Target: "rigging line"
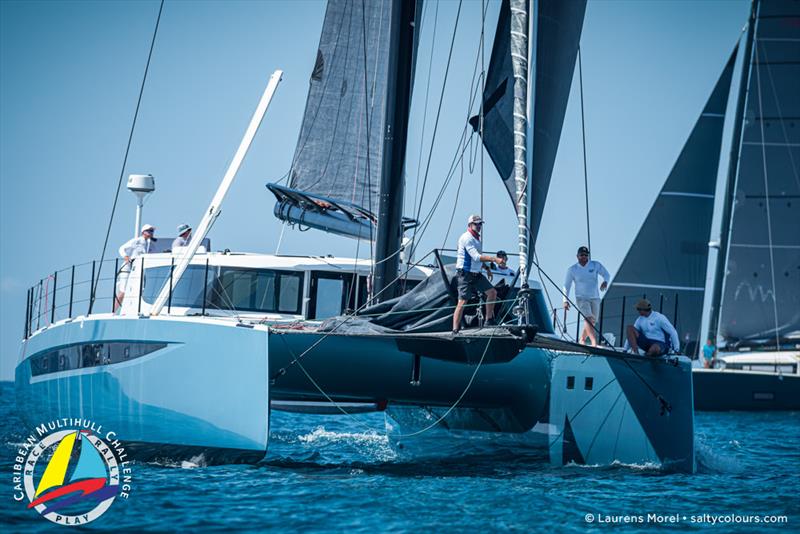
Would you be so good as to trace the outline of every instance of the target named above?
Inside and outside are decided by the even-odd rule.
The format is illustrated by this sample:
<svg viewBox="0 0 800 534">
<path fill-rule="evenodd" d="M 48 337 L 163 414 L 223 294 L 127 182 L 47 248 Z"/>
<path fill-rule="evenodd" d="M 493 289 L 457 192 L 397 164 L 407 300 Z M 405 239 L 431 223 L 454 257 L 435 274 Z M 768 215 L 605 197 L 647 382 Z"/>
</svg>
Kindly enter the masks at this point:
<svg viewBox="0 0 800 534">
<path fill-rule="evenodd" d="M 775 269 L 771 220 L 768 173 L 766 161 L 766 149 L 764 143 L 765 138 L 764 127 L 764 121 L 761 119 L 760 124 L 762 160 L 764 183 L 765 193 L 766 197 L 764 203 L 766 208 L 767 224 L 767 230 L 769 249 L 770 269 L 772 288 L 772 299 L 775 324 L 775 333 L 776 349 L 780 349 L 779 321 L 778 317 L 775 275 Z M 760 73 L 761 68 L 756 67 L 757 90 L 759 110 L 759 113 L 763 118 L 762 90 L 761 86 Z M 755 46 L 758 51 L 759 45 L 756 41 Z"/>
<path fill-rule="evenodd" d="M 587 246 L 592 251 L 590 233 L 590 217 L 589 202 L 588 179 L 585 130 L 584 103 L 584 98 L 583 87 L 581 49 L 580 44 L 578 47 L 578 59 L 579 81 L 580 92 L 581 114 L 582 141 L 583 157 L 584 183 L 586 219 Z"/>
<path fill-rule="evenodd" d="M 430 430 L 446 419 L 451 412 L 456 409 L 471 388 L 480 369 L 493 339 L 497 331 L 497 328 L 493 328 L 480 359 L 467 384 L 459 396 L 451 406 L 440 416 L 433 422 L 420 430 L 406 434 L 398 434 L 393 437 L 400 438 L 406 438 L 420 435 Z M 502 323 L 515 306 L 510 306 L 503 316 L 500 321 Z"/>
<path fill-rule="evenodd" d="M 419 150 L 417 171 L 415 178 L 415 188 L 413 208 L 416 209 L 419 189 L 419 180 L 422 164 L 424 147 L 425 133 L 429 100 L 429 94 L 433 59 L 435 47 L 435 42 L 438 24 L 438 17 L 439 3 L 437 0 L 434 14 L 433 31 L 431 42 L 431 50 L 429 60 L 429 66 L 427 74 L 425 97 L 422 121 L 422 126 Z"/>
<path fill-rule="evenodd" d="M 442 244 L 442 248 L 446 248 L 445 247 L 449 238 L 449 234 L 452 228 L 452 224 L 454 220 L 457 208 L 464 176 L 464 160 L 463 156 L 460 160 L 460 167 L 461 171 L 456 193 L 454 204 L 448 224 L 444 239 Z"/>
<path fill-rule="evenodd" d="M 764 55 L 765 63 L 775 104 L 778 114 L 778 116 L 791 165 L 795 181 L 800 188 L 800 178 L 792 150 L 789 144 L 789 139 L 784 118 L 776 88 L 770 64 L 767 57 L 767 51 L 764 47 L 762 51 Z M 763 122 L 763 115 L 759 122 Z"/>
<path fill-rule="evenodd" d="M 448 76 L 451 64 L 454 47 L 463 0 L 459 0 L 458 8 L 450 45 L 450 47 L 443 80 L 442 87 L 431 140 L 430 150 L 429 150 L 423 182 L 415 219 L 419 219 L 432 159 L 432 155 L 442 109 L 445 91 L 447 84 Z M 417 231 L 416 226 L 412 238 L 412 243 L 415 242 Z"/>
<path fill-rule="evenodd" d="M 367 307 L 371 300 L 367 300 L 366 302 L 351 314 L 345 316 L 344 320 L 339 323 L 335 326 L 296 358 L 281 368 L 272 376 L 271 381 L 274 383 L 278 378 L 286 373 L 287 369 L 296 363 L 329 336 L 354 317 L 360 311 Z M 418 266 L 429 256 L 434 252 L 431 251 L 418 261 L 409 265 L 405 272 L 401 273 L 373 297 L 373 299 L 377 297 L 413 269 Z"/>
<path fill-rule="evenodd" d="M 158 14 L 150 45 L 149 51 L 135 110 L 119 177 L 103 247 L 97 277 L 99 278 L 107 248 L 108 243 L 123 180 L 132 141 L 147 77 L 157 34 L 164 5 L 164 0 L 161 0 Z M 89 313 L 91 313 L 95 298 L 98 280 L 91 289 L 90 296 Z"/>
<path fill-rule="evenodd" d="M 423 227 L 418 236 L 416 232 L 412 238 L 411 250 L 413 254 L 419 244 L 416 238 L 420 238 L 424 235 L 433 216 L 458 166 L 466 151 L 470 147 L 471 140 L 468 135 L 470 128 L 469 120 L 472 114 L 472 109 L 475 99 L 478 95 L 476 79 L 480 57 L 476 52 L 475 64 L 473 68 L 473 74 L 470 83 L 470 94 L 464 126 L 446 177 L 433 205 L 427 214 L 423 223 L 418 223 L 418 227 Z M 474 168 L 474 164 L 470 163 L 470 174 Z M 421 204 L 419 208 L 421 211 Z"/>
</svg>

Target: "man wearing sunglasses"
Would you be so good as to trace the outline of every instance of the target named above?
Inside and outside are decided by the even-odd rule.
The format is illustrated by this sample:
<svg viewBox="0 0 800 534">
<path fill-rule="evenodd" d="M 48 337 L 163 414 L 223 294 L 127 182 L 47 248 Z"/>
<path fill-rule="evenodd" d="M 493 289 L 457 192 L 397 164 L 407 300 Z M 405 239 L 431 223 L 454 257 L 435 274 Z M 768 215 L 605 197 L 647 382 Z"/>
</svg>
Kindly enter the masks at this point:
<svg viewBox="0 0 800 534">
<path fill-rule="evenodd" d="M 497 294 L 496 290 L 486 278 L 481 274 L 481 270 L 485 267 L 483 262 L 500 262 L 500 258 L 482 254 L 482 245 L 480 240 L 483 221 L 480 215 L 471 215 L 468 219 L 468 227 L 466 232 L 460 236 L 458 242 L 456 268 L 458 284 L 458 299 L 453 318 L 453 335 L 459 332 L 464 311 L 464 307 L 469 299 L 482 292 L 486 294 L 486 325 L 495 325 L 494 314 L 495 302 Z"/>
<path fill-rule="evenodd" d="M 585 319 L 579 342 L 582 343 L 588 337 L 592 346 L 597 346 L 597 340 L 594 326 L 599 314 L 600 302 L 600 295 L 598 289 L 598 276 L 602 277 L 603 281 L 599 289 L 604 292 L 610 279 L 610 275 L 606 268 L 598 261 L 590 260 L 590 253 L 588 247 L 580 246 L 577 252 L 577 263 L 569 267 L 566 274 L 563 290 L 564 294 L 563 305 L 566 311 L 570 309 L 569 298 L 571 286 L 575 284 L 575 294 L 576 306 Z"/>
<path fill-rule="evenodd" d="M 652 304 L 646 299 L 640 299 L 635 306 L 639 315 L 634 324 L 627 326 L 627 341 L 625 347 L 630 347 L 632 353 L 637 354 L 640 347 L 645 351 L 647 356 L 655 357 L 666 353 L 672 350 L 677 352 L 680 348 L 680 343 L 678 332 L 664 315 L 652 310 Z"/>
</svg>

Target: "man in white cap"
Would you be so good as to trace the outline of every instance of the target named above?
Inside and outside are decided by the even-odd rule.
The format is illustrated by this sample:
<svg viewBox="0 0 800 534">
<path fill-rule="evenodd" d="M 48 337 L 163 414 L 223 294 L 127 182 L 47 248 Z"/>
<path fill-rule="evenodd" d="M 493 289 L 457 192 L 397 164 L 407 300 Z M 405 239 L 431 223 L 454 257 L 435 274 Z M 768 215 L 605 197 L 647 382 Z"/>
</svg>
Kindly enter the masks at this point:
<svg viewBox="0 0 800 534">
<path fill-rule="evenodd" d="M 156 228 L 152 225 L 148 224 L 144 224 L 141 229 L 141 235 L 130 240 L 123 244 L 119 249 L 119 253 L 123 258 L 125 263 L 120 270 L 117 280 L 117 296 L 114 305 L 114 311 L 122 304 L 128 279 L 131 269 L 130 265 L 134 259 L 142 255 L 150 252 L 153 243 L 157 240 L 154 236 Z"/>
<path fill-rule="evenodd" d="M 494 304 L 497 293 L 495 289 L 487 279 L 482 276 L 481 269 L 485 267 L 482 262 L 492 262 L 499 263 L 500 259 L 496 257 L 482 254 L 482 245 L 480 239 L 483 221 L 480 215 L 471 215 L 468 219 L 468 227 L 466 232 L 460 236 L 458 241 L 456 269 L 458 284 L 458 299 L 453 318 L 453 333 L 455 334 L 459 332 L 464 311 L 464 307 L 469 299 L 480 292 L 484 292 L 487 298 L 486 305 L 486 324 L 494 324 Z"/>
<path fill-rule="evenodd" d="M 174 252 L 176 248 L 188 246 L 190 242 L 192 229 L 189 225 L 184 223 L 177 227 L 178 237 L 174 239 L 171 247 Z"/>
<path fill-rule="evenodd" d="M 598 291 L 598 277 L 602 277 L 603 281 L 599 289 L 604 292 L 610 279 L 610 275 L 606 268 L 598 261 L 590 260 L 590 250 L 585 246 L 580 246 L 577 252 L 578 261 L 567 270 L 563 289 L 564 295 L 563 303 L 565 310 L 569 309 L 569 296 L 572 284 L 575 284 L 575 292 L 576 306 L 585 319 L 579 342 L 582 343 L 588 337 L 592 346 L 597 346 L 597 340 L 594 326 L 599 315 L 600 301 L 600 295 Z"/>
</svg>

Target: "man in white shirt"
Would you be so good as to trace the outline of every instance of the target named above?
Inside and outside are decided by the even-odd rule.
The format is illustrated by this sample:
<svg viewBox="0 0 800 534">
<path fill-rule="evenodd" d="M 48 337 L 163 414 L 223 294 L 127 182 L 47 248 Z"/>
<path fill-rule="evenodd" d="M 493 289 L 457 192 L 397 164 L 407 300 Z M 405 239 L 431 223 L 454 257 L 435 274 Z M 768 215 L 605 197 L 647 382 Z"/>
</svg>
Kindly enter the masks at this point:
<svg viewBox="0 0 800 534">
<path fill-rule="evenodd" d="M 597 346 L 597 340 L 594 326 L 599 314 L 600 302 L 600 296 L 598 290 L 598 276 L 602 276 L 603 281 L 599 289 L 604 292 L 610 279 L 610 274 L 600 262 L 589 259 L 590 253 L 588 247 L 580 246 L 577 252 L 578 262 L 567 269 L 563 290 L 564 296 L 563 305 L 566 310 L 570 309 L 569 298 L 571 287 L 574 282 L 576 306 L 585 319 L 579 342 L 583 343 L 587 336 L 592 346 Z"/>
<path fill-rule="evenodd" d="M 156 239 L 154 235 L 156 228 L 152 225 L 146 224 L 141 227 L 141 235 L 130 240 L 123 244 L 119 249 L 119 253 L 123 258 L 125 263 L 120 270 L 117 279 L 117 293 L 116 300 L 114 304 L 114 311 L 122 304 L 129 274 L 131 269 L 131 264 L 134 259 L 142 255 L 150 252 L 152 244 Z"/>
<path fill-rule="evenodd" d="M 479 215 L 471 215 L 468 219 L 468 229 L 458 240 L 456 268 L 458 284 L 458 299 L 453 318 L 453 333 L 457 334 L 460 329 L 465 304 L 476 294 L 482 292 L 486 294 L 486 325 L 494 324 L 494 304 L 497 293 L 488 280 L 482 276 L 481 269 L 485 268 L 483 262 L 497 262 L 501 260 L 495 256 L 483 255 L 480 237 L 483 221 Z"/>
<path fill-rule="evenodd" d="M 651 303 L 645 299 L 641 299 L 636 305 L 639 316 L 633 325 L 627 325 L 627 337 L 626 348 L 630 347 L 633 353 L 637 354 L 640 347 L 645 351 L 647 356 L 655 357 L 667 353 L 671 349 L 677 353 L 680 349 L 680 342 L 678 332 L 665 316 L 659 312 L 653 311 Z M 670 337 L 668 345 L 666 334 Z"/>
<path fill-rule="evenodd" d="M 171 250 L 175 252 L 176 248 L 188 246 L 190 242 L 192 227 L 185 223 L 178 226 L 177 229 L 178 237 L 174 239 L 172 245 Z"/>
</svg>

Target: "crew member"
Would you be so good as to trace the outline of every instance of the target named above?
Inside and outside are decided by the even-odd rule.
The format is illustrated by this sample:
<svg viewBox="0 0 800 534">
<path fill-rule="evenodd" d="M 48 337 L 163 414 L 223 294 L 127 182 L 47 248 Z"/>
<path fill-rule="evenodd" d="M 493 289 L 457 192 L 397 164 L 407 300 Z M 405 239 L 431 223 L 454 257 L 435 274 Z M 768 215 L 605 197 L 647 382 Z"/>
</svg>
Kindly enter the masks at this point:
<svg viewBox="0 0 800 534">
<path fill-rule="evenodd" d="M 566 310 L 570 309 L 569 298 L 570 290 L 574 282 L 576 306 L 585 319 L 579 342 L 583 343 L 587 336 L 592 346 L 597 346 L 597 340 L 594 326 L 599 315 L 600 297 L 598 290 L 598 276 L 602 276 L 603 281 L 599 289 L 604 292 L 610 279 L 610 274 L 600 262 L 589 259 L 590 253 L 588 247 L 582 246 L 577 251 L 578 262 L 567 269 L 563 290 L 564 294 L 563 305 Z"/>
<path fill-rule="evenodd" d="M 639 315 L 634 324 L 627 326 L 627 341 L 625 346 L 631 348 L 633 353 L 637 354 L 640 347 L 645 351 L 647 356 L 657 356 L 668 353 L 670 349 L 677 352 L 680 348 L 680 342 L 678 332 L 664 315 L 652 310 L 652 304 L 646 299 L 642 299 L 635 305 Z"/>
<path fill-rule="evenodd" d="M 478 293 L 483 292 L 486 296 L 486 324 L 490 325 L 495 324 L 494 317 L 494 305 L 497 293 L 488 280 L 482 276 L 481 269 L 485 267 L 482 262 L 501 262 L 499 257 L 482 254 L 482 245 L 480 239 L 483 221 L 480 215 L 471 215 L 468 219 L 468 230 L 458 239 L 456 268 L 458 285 L 458 299 L 453 318 L 453 333 L 457 334 L 459 332 L 464 311 L 464 307 L 468 300 Z"/>
<path fill-rule="evenodd" d="M 172 247 L 173 252 L 177 247 L 184 247 L 189 245 L 191 238 L 192 227 L 185 223 L 177 226 L 178 237 L 173 240 Z"/>
<path fill-rule="evenodd" d="M 141 235 L 130 240 L 123 244 L 119 249 L 119 254 L 123 257 L 124 263 L 119 273 L 117 281 L 117 293 L 114 305 L 114 311 L 121 305 L 124 297 L 128 278 L 131 270 L 131 264 L 134 259 L 142 255 L 150 252 L 154 242 L 158 240 L 154 236 L 156 228 L 152 225 L 146 224 L 141 227 Z"/>
</svg>

